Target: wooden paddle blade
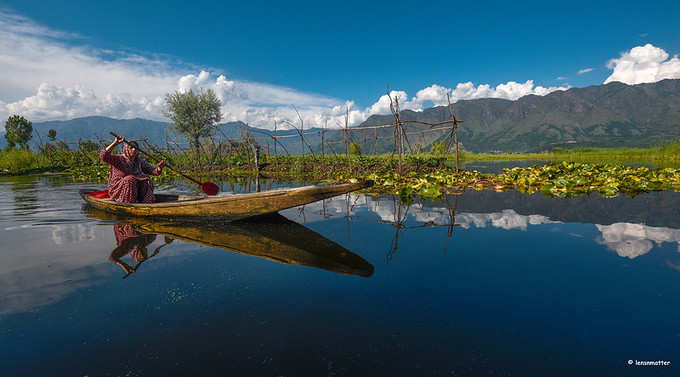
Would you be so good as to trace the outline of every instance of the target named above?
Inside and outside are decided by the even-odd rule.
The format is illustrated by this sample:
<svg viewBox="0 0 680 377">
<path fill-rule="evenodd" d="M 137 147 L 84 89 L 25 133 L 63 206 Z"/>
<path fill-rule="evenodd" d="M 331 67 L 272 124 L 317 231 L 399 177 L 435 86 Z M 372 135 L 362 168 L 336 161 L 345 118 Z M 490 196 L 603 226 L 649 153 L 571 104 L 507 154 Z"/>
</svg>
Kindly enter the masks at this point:
<svg viewBox="0 0 680 377">
<path fill-rule="evenodd" d="M 215 195 L 219 192 L 219 188 L 215 183 L 211 182 L 203 182 L 201 186 L 202 191 L 206 194 L 211 196 Z"/>
</svg>

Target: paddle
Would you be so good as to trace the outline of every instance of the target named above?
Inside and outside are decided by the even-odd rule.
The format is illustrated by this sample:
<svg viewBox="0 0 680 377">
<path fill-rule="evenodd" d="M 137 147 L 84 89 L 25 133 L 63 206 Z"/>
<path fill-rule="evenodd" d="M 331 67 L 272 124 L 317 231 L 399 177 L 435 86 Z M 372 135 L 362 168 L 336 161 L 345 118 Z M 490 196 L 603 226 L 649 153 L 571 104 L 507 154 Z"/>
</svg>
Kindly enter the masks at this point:
<svg viewBox="0 0 680 377">
<path fill-rule="evenodd" d="M 216 195 L 219 191 L 219 187 L 215 183 L 207 181 L 205 182 L 201 182 L 181 172 L 169 165 L 166 160 L 166 167 L 183 177 L 201 186 L 201 190 L 206 194 L 211 196 Z M 143 154 L 148 157 L 158 162 L 161 161 L 160 160 L 142 149 L 137 147 L 136 149 Z M 117 138 L 121 137 L 113 132 L 110 132 L 111 135 Z M 128 140 L 124 140 L 125 143 L 129 145 Z"/>
</svg>

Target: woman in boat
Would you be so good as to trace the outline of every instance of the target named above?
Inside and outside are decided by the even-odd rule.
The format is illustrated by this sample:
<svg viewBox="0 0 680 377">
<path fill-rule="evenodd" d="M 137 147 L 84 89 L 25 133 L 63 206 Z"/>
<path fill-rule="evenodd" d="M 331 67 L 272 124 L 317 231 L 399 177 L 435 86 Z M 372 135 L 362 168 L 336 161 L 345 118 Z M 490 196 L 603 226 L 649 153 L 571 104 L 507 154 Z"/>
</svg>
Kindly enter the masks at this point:
<svg viewBox="0 0 680 377">
<path fill-rule="evenodd" d="M 119 202 L 134 203 L 152 203 L 156 200 L 153 194 L 153 184 L 148 175 L 160 175 L 165 162 L 161 160 L 155 169 L 146 161 L 138 157 L 138 147 L 137 143 L 133 141 L 127 142 L 124 137 L 117 137 L 110 145 L 100 152 L 100 159 L 110 165 L 110 173 L 108 183 L 108 193 L 109 197 Z M 112 154 L 111 152 L 117 145 L 123 143 L 122 154 Z"/>
</svg>

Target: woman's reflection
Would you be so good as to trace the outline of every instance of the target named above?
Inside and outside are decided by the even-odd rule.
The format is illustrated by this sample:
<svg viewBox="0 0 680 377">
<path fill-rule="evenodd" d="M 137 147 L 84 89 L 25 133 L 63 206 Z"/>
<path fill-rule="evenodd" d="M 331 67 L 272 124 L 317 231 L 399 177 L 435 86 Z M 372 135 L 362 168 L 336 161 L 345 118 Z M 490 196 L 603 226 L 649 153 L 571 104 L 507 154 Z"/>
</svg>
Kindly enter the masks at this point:
<svg viewBox="0 0 680 377">
<path fill-rule="evenodd" d="M 144 234 L 137 231 L 129 224 L 123 223 L 118 223 L 113 226 L 117 247 L 111 253 L 109 260 L 122 268 L 125 272 L 123 279 L 136 272 L 140 265 L 145 261 L 153 257 L 159 253 L 160 249 L 174 240 L 165 236 L 165 243 L 156 248 L 149 256 L 147 247 L 156 240 L 156 234 Z M 127 253 L 135 263 L 134 267 L 122 260 Z"/>
</svg>

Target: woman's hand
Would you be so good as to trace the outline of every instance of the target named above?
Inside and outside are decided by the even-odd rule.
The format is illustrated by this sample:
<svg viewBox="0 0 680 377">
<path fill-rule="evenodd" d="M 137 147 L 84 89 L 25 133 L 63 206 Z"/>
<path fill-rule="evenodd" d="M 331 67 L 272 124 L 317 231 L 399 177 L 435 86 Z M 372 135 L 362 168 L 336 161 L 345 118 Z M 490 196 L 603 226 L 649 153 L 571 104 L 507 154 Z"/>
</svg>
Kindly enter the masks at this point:
<svg viewBox="0 0 680 377">
<path fill-rule="evenodd" d="M 160 169 L 162 169 L 166 164 L 165 160 L 162 160 L 158 163 L 157 167 Z"/>
<path fill-rule="evenodd" d="M 124 137 L 120 136 L 116 136 L 114 140 L 110 145 L 105 148 L 106 152 L 109 152 L 119 144 L 126 141 Z"/>
</svg>

